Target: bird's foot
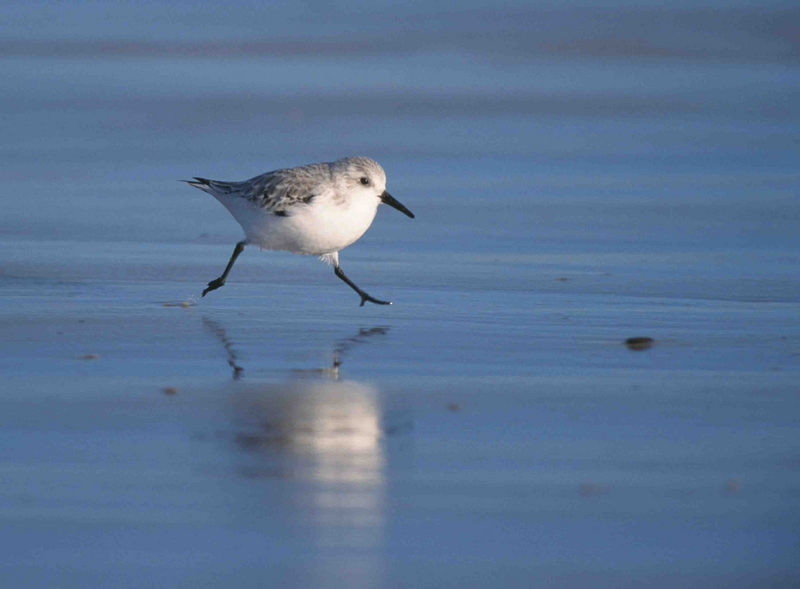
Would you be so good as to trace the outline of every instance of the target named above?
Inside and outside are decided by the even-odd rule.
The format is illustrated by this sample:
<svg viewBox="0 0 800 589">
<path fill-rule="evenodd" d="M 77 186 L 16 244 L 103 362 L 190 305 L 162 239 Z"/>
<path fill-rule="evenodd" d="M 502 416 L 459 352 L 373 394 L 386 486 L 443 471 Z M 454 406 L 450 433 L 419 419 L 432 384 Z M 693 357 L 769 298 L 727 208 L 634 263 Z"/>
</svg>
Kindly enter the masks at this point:
<svg viewBox="0 0 800 589">
<path fill-rule="evenodd" d="M 364 292 L 360 292 L 361 300 L 360 306 L 364 306 L 365 302 L 369 301 L 375 304 L 384 305 L 391 305 L 393 302 L 380 300 L 373 297 Z"/>
<path fill-rule="evenodd" d="M 225 280 L 220 277 L 209 282 L 207 286 L 203 291 L 201 296 L 203 297 L 209 292 L 215 290 L 219 288 L 225 284 Z"/>
</svg>

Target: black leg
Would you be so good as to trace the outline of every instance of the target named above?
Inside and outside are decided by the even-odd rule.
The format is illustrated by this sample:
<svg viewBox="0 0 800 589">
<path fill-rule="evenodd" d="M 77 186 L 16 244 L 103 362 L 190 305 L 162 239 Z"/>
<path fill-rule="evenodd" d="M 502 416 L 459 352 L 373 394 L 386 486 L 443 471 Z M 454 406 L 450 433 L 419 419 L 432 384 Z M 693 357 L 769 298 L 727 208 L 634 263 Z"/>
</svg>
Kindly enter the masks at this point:
<svg viewBox="0 0 800 589">
<path fill-rule="evenodd" d="M 360 306 L 363 306 L 366 301 L 382 305 L 391 305 L 391 302 L 379 300 L 372 297 L 357 286 L 345 275 L 340 266 L 336 265 L 335 268 L 335 274 L 360 295 L 361 299 Z"/>
<path fill-rule="evenodd" d="M 245 244 L 245 240 L 237 243 L 229 261 L 222 275 L 208 283 L 208 285 L 204 290 L 202 294 L 203 297 L 209 292 L 221 287 L 225 284 L 226 277 L 232 268 L 238 256 L 243 251 Z"/>
</svg>

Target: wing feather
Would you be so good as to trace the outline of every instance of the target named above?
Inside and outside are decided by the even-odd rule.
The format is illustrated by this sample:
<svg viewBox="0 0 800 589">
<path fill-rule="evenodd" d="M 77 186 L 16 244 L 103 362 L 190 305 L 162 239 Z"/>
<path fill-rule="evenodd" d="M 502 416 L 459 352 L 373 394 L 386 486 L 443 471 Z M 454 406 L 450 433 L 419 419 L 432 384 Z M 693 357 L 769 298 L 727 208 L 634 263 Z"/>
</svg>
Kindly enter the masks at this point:
<svg viewBox="0 0 800 589">
<path fill-rule="evenodd" d="M 293 207 L 309 204 L 323 190 L 320 184 L 331 179 L 330 164 L 322 163 L 271 171 L 242 182 L 230 182 L 210 180 L 203 178 L 196 178 L 188 183 L 215 196 L 221 196 L 231 198 L 241 198 L 266 211 L 281 216 L 290 214 Z"/>
</svg>

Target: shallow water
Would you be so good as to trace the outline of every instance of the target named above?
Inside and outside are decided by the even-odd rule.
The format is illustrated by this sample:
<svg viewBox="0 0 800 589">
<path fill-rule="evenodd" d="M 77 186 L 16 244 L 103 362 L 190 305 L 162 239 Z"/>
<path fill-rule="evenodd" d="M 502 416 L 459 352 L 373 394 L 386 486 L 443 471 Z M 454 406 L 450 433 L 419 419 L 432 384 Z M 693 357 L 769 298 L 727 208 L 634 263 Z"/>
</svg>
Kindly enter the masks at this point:
<svg viewBox="0 0 800 589">
<path fill-rule="evenodd" d="M 455 15 L 442 6 L 374 5 L 369 9 L 227 7 L 179 2 L 167 7 L 28 4 L 10 7 L 0 34 L 1 111 L 0 370 L 1 570 L 14 586 L 188 586 L 527 586 L 796 586 L 800 473 L 797 385 L 800 368 L 800 201 L 797 194 L 800 66 L 794 29 L 800 14 L 788 4 L 639 6 L 560 3 L 558 8 L 467 5 Z M 340 256 L 347 274 L 372 295 L 395 301 L 393 307 L 358 307 L 358 298 L 315 259 L 247 249 L 224 288 L 199 299 L 203 285 L 220 273 L 241 233 L 216 201 L 176 181 L 195 175 L 237 180 L 277 167 L 364 153 L 386 167 L 391 192 L 418 215 L 413 221 L 383 207 L 370 232 Z M 654 337 L 653 348 L 634 352 L 622 344 L 630 336 Z"/>
</svg>

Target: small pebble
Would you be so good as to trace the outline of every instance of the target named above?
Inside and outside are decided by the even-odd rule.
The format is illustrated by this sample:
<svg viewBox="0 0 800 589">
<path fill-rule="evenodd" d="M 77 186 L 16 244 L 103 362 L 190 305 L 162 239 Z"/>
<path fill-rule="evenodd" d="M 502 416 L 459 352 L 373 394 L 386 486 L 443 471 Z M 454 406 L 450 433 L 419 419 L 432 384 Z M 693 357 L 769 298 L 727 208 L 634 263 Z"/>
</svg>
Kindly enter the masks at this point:
<svg viewBox="0 0 800 589">
<path fill-rule="evenodd" d="M 167 395 L 173 395 L 177 393 L 178 389 L 177 388 L 172 386 L 170 386 L 162 388 L 162 392 Z"/>
<path fill-rule="evenodd" d="M 650 348 L 654 343 L 654 339 L 647 337 L 632 337 L 625 340 L 625 344 L 629 349 L 634 350 L 642 350 Z"/>
</svg>

